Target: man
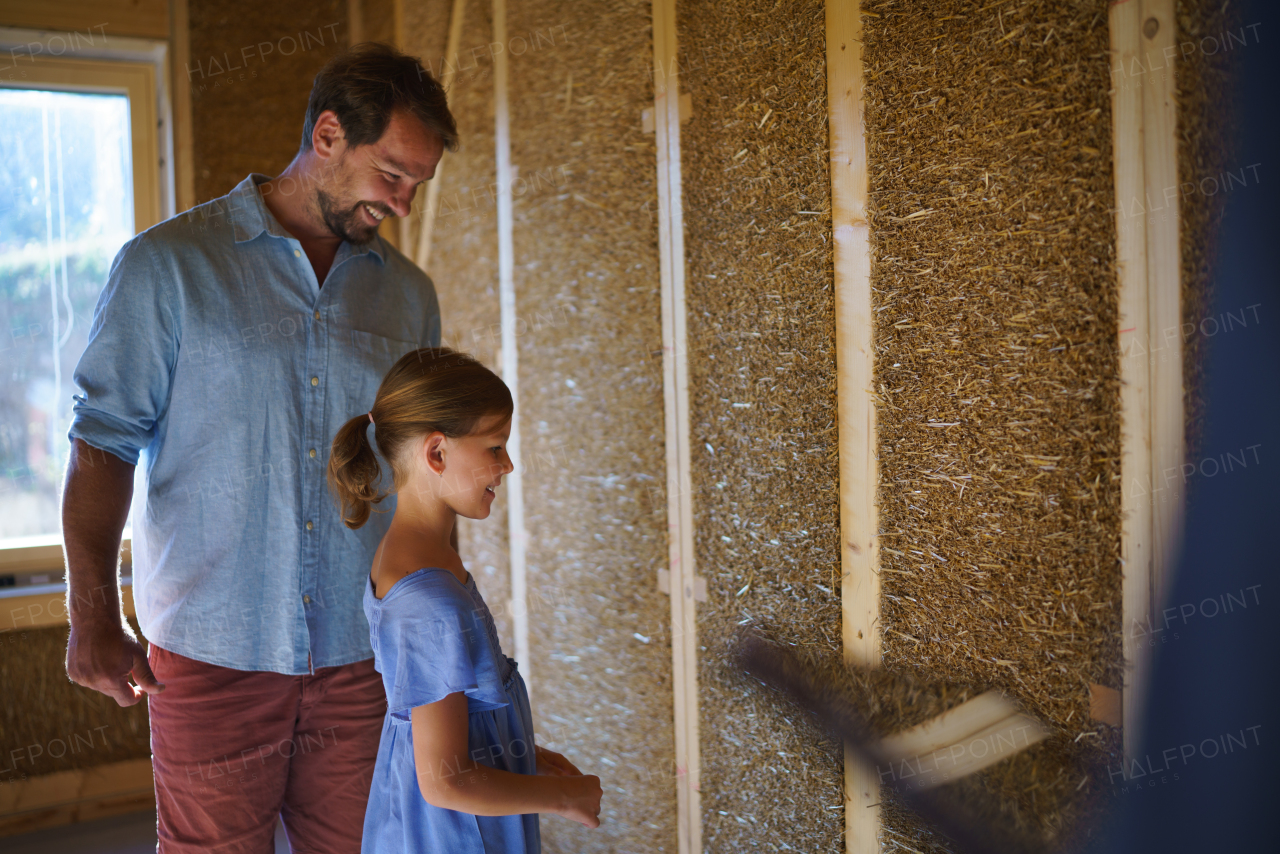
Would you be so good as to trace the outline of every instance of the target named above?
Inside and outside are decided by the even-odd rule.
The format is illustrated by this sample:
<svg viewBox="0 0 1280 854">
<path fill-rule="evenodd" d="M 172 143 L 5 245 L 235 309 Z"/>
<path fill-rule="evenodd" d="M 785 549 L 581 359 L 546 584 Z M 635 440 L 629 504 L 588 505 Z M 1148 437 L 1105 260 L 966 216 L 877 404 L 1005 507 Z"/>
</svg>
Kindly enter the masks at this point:
<svg viewBox="0 0 1280 854">
<path fill-rule="evenodd" d="M 78 385 L 63 503 L 71 630 L 66 665 L 71 678 L 128 706 L 148 696 L 161 852 L 270 852 L 278 814 L 296 851 L 357 853 L 386 698 L 373 665 L 362 601 L 371 559 L 391 514 L 380 514 L 358 532 L 344 528 L 325 487 L 330 440 L 346 419 L 369 410 L 384 372 L 407 350 L 440 344 L 438 304 L 430 279 L 376 235 L 385 215 L 407 216 L 417 185 L 432 177 L 445 148 L 456 148 L 456 128 L 442 89 L 417 60 L 384 45 L 364 44 L 331 60 L 313 82 L 299 154 L 278 178 L 250 174 L 230 194 L 151 228 L 123 246 L 112 267 L 75 380 Z M 146 653 L 121 618 L 115 561 L 131 498 L 134 465 L 145 448 L 147 491 L 133 524 L 134 594 L 139 622 L 151 648 Z"/>
</svg>

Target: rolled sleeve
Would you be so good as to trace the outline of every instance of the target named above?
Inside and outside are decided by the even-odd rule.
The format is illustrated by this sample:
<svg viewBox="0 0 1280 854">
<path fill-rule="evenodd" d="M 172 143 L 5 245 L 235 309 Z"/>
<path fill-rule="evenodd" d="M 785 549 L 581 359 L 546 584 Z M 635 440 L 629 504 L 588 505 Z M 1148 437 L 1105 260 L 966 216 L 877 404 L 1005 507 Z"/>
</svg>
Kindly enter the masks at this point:
<svg viewBox="0 0 1280 854">
<path fill-rule="evenodd" d="M 75 393 L 69 439 L 79 439 L 136 466 L 140 451 L 149 445 L 155 435 L 156 422 L 164 415 L 178 348 L 171 282 L 163 275 L 147 233 L 127 242 L 115 259 L 95 311 L 86 347 L 73 375 L 79 394 Z"/>
</svg>

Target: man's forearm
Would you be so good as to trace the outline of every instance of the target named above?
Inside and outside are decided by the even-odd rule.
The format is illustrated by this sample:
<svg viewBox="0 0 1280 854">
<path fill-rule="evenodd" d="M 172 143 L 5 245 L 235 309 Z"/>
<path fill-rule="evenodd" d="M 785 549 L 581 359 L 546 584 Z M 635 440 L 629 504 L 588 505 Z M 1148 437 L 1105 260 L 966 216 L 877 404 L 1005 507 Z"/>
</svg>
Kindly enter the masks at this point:
<svg viewBox="0 0 1280 854">
<path fill-rule="evenodd" d="M 76 439 L 72 443 L 62 501 L 62 519 L 68 590 L 67 613 L 73 627 L 88 623 L 123 625 L 117 571 L 122 531 L 128 515 L 132 495 L 134 466 L 109 453 Z"/>
</svg>

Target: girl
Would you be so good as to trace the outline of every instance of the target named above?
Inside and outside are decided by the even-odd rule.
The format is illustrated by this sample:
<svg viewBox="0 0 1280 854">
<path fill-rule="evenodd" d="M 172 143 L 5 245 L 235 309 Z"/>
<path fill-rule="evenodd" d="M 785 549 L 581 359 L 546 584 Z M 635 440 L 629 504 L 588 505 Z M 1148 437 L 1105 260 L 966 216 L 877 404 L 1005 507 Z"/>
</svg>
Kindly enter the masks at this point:
<svg viewBox="0 0 1280 854">
<path fill-rule="evenodd" d="M 540 852 L 538 813 L 551 812 L 596 828 L 602 793 L 597 776 L 585 776 L 562 755 L 535 746 L 527 693 L 515 662 L 502 654 L 491 614 L 450 540 L 457 516 L 486 519 L 502 476 L 514 469 L 505 449 L 513 407 L 509 391 L 497 376 L 470 357 L 443 347 L 410 351 L 393 366 L 380 385 L 372 411 L 347 421 L 335 437 L 328 469 L 329 485 L 341 503 L 344 523 L 353 530 L 366 523 L 372 507 L 388 495 L 378 490 L 383 474 L 366 432 L 371 422 L 381 455 L 390 465 L 396 505 L 391 525 L 376 551 L 364 599 L 377 669 L 383 676 L 388 703 L 365 820 L 363 854 L 414 852 Z"/>
</svg>

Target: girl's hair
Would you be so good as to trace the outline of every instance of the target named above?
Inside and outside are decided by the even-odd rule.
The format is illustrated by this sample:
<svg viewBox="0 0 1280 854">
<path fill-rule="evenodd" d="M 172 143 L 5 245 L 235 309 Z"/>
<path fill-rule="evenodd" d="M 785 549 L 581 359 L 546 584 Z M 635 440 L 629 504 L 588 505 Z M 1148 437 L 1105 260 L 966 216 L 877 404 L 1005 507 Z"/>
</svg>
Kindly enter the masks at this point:
<svg viewBox="0 0 1280 854">
<path fill-rule="evenodd" d="M 390 465 L 395 490 L 403 487 L 409 471 L 401 459 L 401 451 L 410 440 L 438 431 L 453 439 L 471 435 L 485 418 L 492 416 L 512 417 L 513 404 L 510 392 L 501 379 L 471 356 L 441 347 L 417 349 L 402 356 L 381 381 L 372 410 L 352 418 L 341 427 L 333 441 L 327 472 L 328 485 L 341 506 L 343 521 L 349 528 L 357 529 L 367 522 L 373 505 L 381 502 L 390 492 L 377 492 L 382 473 L 378 459 L 368 437 L 369 417 L 373 417 L 375 442 Z"/>
</svg>

